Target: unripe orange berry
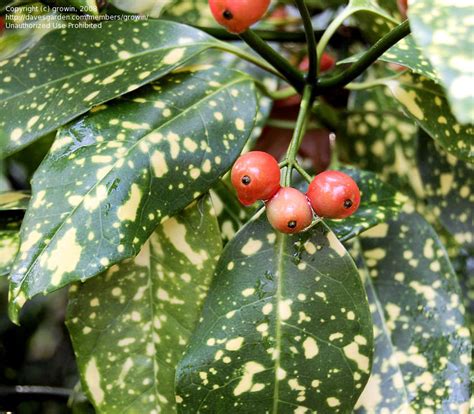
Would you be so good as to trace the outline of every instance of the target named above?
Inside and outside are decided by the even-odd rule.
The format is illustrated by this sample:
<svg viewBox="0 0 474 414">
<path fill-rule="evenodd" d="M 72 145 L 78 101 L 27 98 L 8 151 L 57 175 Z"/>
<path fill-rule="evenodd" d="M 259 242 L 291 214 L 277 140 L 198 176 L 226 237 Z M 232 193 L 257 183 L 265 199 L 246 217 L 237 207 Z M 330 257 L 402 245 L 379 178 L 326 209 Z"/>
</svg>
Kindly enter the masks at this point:
<svg viewBox="0 0 474 414">
<path fill-rule="evenodd" d="M 280 189 L 276 195 L 266 204 L 266 211 L 268 220 L 272 227 L 281 232 L 286 233 L 297 233 L 303 230 L 311 224 L 313 215 L 310 205 L 305 195 L 298 190 L 290 187 L 285 187 Z"/>
</svg>

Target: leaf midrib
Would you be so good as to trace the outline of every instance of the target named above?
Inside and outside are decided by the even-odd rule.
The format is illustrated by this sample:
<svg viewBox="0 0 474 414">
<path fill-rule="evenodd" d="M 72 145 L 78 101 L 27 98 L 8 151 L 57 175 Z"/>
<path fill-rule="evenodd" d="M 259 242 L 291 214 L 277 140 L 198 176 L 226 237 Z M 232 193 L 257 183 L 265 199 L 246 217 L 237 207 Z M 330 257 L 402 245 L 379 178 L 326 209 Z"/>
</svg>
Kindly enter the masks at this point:
<svg viewBox="0 0 474 414">
<path fill-rule="evenodd" d="M 282 299 L 282 282 L 284 258 L 285 257 L 284 250 L 286 236 L 282 233 L 278 233 L 277 238 L 277 250 L 278 258 L 277 271 L 277 290 L 275 294 L 276 299 L 275 304 L 276 307 L 275 312 L 276 316 L 275 327 L 276 356 L 274 364 L 274 381 L 273 404 L 273 408 L 272 410 L 273 414 L 278 414 L 279 392 L 279 380 L 278 378 L 280 366 L 281 348 L 281 327 L 282 323 L 280 315 L 280 303 Z"/>
<path fill-rule="evenodd" d="M 125 159 L 134 148 L 151 134 L 174 122 L 196 106 L 201 104 L 229 87 L 238 83 L 245 82 L 249 80 L 246 76 L 240 75 L 238 80 L 228 83 L 215 90 L 210 94 L 199 100 L 191 106 L 187 108 L 161 125 L 160 126 L 136 141 L 132 146 L 128 148 L 126 154 L 115 162 L 111 168 L 104 177 L 93 185 L 83 196 L 81 202 L 77 204 L 53 233 L 49 239 L 49 243 L 45 244 L 29 267 L 27 271 L 24 275 L 19 286 L 14 290 L 21 291 L 24 282 L 34 266 L 48 246 L 49 247 L 56 236 L 66 223 L 69 218 L 73 216 L 76 211 L 83 204 L 85 197 L 93 191 L 98 185 L 104 181 L 115 168 L 117 163 L 122 159 Z"/>
</svg>

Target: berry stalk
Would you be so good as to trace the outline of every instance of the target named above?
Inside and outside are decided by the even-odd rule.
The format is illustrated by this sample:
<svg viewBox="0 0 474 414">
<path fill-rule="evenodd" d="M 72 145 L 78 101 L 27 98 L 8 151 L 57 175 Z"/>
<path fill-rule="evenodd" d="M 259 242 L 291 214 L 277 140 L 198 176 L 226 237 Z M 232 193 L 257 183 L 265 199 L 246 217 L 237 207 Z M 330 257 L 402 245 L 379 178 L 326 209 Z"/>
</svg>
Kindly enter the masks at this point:
<svg viewBox="0 0 474 414">
<path fill-rule="evenodd" d="M 309 121 L 312 106 L 315 98 L 314 91 L 314 86 L 310 84 L 307 84 L 304 89 L 299 113 L 291 142 L 287 152 L 287 157 L 286 157 L 288 164 L 284 179 L 284 185 L 288 187 L 291 183 L 291 176 L 293 168 L 297 165 L 296 157 L 306 131 L 308 121 Z"/>
</svg>

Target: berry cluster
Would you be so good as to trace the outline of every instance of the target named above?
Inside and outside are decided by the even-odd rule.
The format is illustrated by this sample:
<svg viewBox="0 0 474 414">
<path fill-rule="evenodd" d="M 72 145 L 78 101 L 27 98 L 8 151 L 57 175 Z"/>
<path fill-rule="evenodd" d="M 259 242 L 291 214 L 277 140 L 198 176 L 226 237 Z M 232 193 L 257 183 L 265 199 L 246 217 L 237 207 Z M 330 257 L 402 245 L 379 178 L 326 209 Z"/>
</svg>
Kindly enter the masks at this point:
<svg viewBox="0 0 474 414">
<path fill-rule="evenodd" d="M 259 200 L 266 202 L 266 211 L 269 222 L 275 229 L 284 233 L 297 233 L 305 229 L 311 224 L 313 217 L 313 211 L 320 217 L 336 219 L 345 218 L 351 215 L 358 209 L 360 202 L 360 192 L 358 186 L 350 176 L 338 171 L 326 171 L 316 176 L 310 184 L 306 195 L 294 188 L 280 186 L 280 168 L 275 158 L 265 152 L 253 151 L 240 157 L 233 166 L 231 174 L 232 183 L 236 190 L 240 201 L 247 206 Z"/>
</svg>

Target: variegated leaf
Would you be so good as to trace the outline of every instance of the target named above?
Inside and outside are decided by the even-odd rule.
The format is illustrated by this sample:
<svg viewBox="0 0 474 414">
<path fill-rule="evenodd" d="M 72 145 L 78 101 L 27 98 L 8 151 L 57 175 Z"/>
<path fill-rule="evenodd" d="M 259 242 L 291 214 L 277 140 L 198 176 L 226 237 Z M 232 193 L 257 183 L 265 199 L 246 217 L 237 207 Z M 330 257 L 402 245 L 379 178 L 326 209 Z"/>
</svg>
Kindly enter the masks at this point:
<svg viewBox="0 0 474 414">
<path fill-rule="evenodd" d="M 413 36 L 427 58 L 436 69 L 446 90 L 450 105 L 456 118 L 463 124 L 474 123 L 474 98 L 472 56 L 472 45 L 474 41 L 474 16 L 471 2 L 462 0 L 433 0 L 429 1 L 409 1 L 408 14 Z"/>
<path fill-rule="evenodd" d="M 352 8 L 352 12 L 356 25 L 370 42 L 374 43 L 385 34 L 395 27 L 399 22 L 383 9 L 376 0 L 350 0 L 347 8 Z"/>
<path fill-rule="evenodd" d="M 10 226 L 0 228 L 0 276 L 4 276 L 9 274 L 16 255 L 18 251 L 20 243 L 19 234 L 19 226 L 14 226 L 8 225 Z"/>
<path fill-rule="evenodd" d="M 437 146 L 425 133 L 421 132 L 418 141 L 418 162 L 427 201 L 434 214 L 438 217 L 445 229 L 451 233 L 459 244 L 469 249 L 474 248 L 474 219 L 472 214 L 474 210 L 474 165 L 459 160 Z"/>
<path fill-rule="evenodd" d="M 50 292 L 73 281 L 84 280 L 103 271 L 115 263 L 137 254 L 158 223 L 175 214 L 208 189 L 228 170 L 241 151 L 252 130 L 256 113 L 255 87 L 251 79 L 240 72 L 212 67 L 195 72 L 182 71 L 101 108 L 85 118 L 60 131 L 50 153 L 39 168 L 32 181 L 33 197 L 23 223 L 21 252 L 12 271 L 11 318 L 16 319 L 18 310 L 27 299 L 40 292 Z"/>
<path fill-rule="evenodd" d="M 372 351 L 372 325 L 364 291 L 355 266 L 347 252 L 330 230 L 321 223 L 306 233 L 292 236 L 276 234 L 267 221 L 263 214 L 247 224 L 227 245 L 219 261 L 212 285 L 204 306 L 202 321 L 193 335 L 188 349 L 177 370 L 177 399 L 180 413 L 193 413 L 240 412 L 244 413 L 289 412 L 347 413 L 351 410 L 364 386 L 370 372 Z"/>
<path fill-rule="evenodd" d="M 403 107 L 406 113 L 436 141 L 449 152 L 457 157 L 469 162 L 473 162 L 474 158 L 474 126 L 470 125 L 464 126 L 459 124 L 451 112 L 449 105 L 444 95 L 442 88 L 431 80 L 420 76 L 413 75 L 406 73 L 396 80 L 387 81 L 387 85 L 393 95 Z"/>
<path fill-rule="evenodd" d="M 21 191 L 10 191 L 6 192 L 0 192 L 0 225 L 14 224 L 21 221 L 24 215 L 29 203 L 30 197 L 29 193 Z"/>
<path fill-rule="evenodd" d="M 160 17 L 167 19 L 174 20 L 204 27 L 220 27 L 211 13 L 208 0 L 171 0 L 163 9 Z"/>
<path fill-rule="evenodd" d="M 459 252 L 456 252 L 455 256 L 451 259 L 456 272 L 459 277 L 463 298 L 464 307 L 466 307 L 472 341 L 474 341 L 474 262 L 472 258 L 472 253 L 462 248 Z"/>
<path fill-rule="evenodd" d="M 378 59 L 385 62 L 398 64 L 410 69 L 415 73 L 431 79 L 435 82 L 439 83 L 439 78 L 431 64 L 423 55 L 421 48 L 416 45 L 411 35 L 403 39 L 393 46 Z M 364 54 L 362 52 L 343 60 L 337 62 L 338 65 L 356 62 Z"/>
<path fill-rule="evenodd" d="M 128 21 L 102 22 L 102 29 L 64 29 L 51 32 L 42 38 L 34 47 L 15 57 L 0 62 L 0 135 L 9 139 L 1 152 L 4 156 L 25 146 L 34 140 L 57 128 L 96 105 L 133 90 L 165 75 L 181 64 L 205 50 L 217 46 L 218 41 L 198 30 L 176 23 L 158 20 L 140 22 Z"/>
<path fill-rule="evenodd" d="M 176 413 L 174 382 L 176 365 L 198 320 L 201 306 L 210 283 L 216 262 L 221 252 L 221 242 L 219 228 L 209 197 L 205 197 L 191 205 L 180 214 L 164 222 L 157 228 L 136 258 L 122 263 L 82 285 L 75 285 L 71 288 L 67 322 L 73 343 L 84 389 L 99 413 Z"/>
<path fill-rule="evenodd" d="M 444 248 L 430 225 L 417 212 L 401 213 L 398 219 L 382 224 L 363 235 L 361 239 L 365 261 L 371 279 L 367 281 L 369 294 L 376 300 L 372 304 L 376 326 L 376 342 L 374 368 L 365 393 L 359 402 L 361 413 L 397 412 L 463 414 L 469 413 L 471 348 L 470 337 L 466 324 L 458 281 Z"/>
<path fill-rule="evenodd" d="M 20 191 L 14 192 L 0 192 L 0 213 L 6 211 L 11 211 L 15 210 L 24 211 L 27 209 L 30 199 L 30 195 L 28 192 Z"/>
<path fill-rule="evenodd" d="M 349 113 L 340 133 L 339 137 L 347 154 L 347 158 L 361 168 L 375 172 L 385 181 L 407 194 L 423 195 L 423 188 L 416 162 L 416 151 L 417 125 L 403 114 L 398 103 L 387 89 L 379 87 L 351 92 L 348 105 Z"/>
<path fill-rule="evenodd" d="M 251 207 L 244 207 L 239 201 L 234 190 L 230 188 L 230 184 L 224 179 L 216 184 L 210 192 L 211 198 L 214 206 L 221 231 L 221 235 L 224 242 L 230 241 L 245 222 L 251 218 L 252 212 L 255 212 L 255 208 Z"/>
</svg>

